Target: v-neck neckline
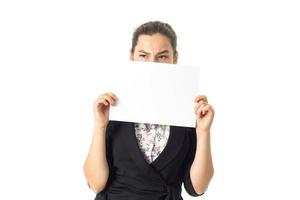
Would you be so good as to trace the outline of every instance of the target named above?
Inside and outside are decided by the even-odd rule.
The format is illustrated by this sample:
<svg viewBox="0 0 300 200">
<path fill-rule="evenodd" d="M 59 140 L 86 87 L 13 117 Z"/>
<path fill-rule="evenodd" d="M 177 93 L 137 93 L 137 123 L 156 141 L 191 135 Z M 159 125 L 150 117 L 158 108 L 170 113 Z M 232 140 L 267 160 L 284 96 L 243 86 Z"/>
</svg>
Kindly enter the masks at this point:
<svg viewBox="0 0 300 200">
<path fill-rule="evenodd" d="M 130 128 L 129 131 L 130 139 L 129 137 L 131 143 L 128 145 L 132 146 L 129 148 L 134 148 L 133 151 L 135 158 L 135 160 L 144 166 L 146 166 L 149 168 L 161 169 L 176 156 L 179 152 L 184 142 L 185 135 L 185 131 L 184 127 L 182 127 L 174 126 L 170 125 L 170 131 L 168 140 L 163 150 L 158 156 L 155 160 L 150 163 L 148 163 L 144 157 L 143 153 L 140 148 L 138 144 L 138 141 L 135 134 L 135 127 L 134 122 L 130 122 L 129 124 Z"/>
<path fill-rule="evenodd" d="M 173 134 L 171 132 L 171 127 L 170 125 L 169 134 L 169 135 L 166 143 L 164 148 L 163 149 L 159 154 L 152 162 L 148 163 L 146 159 L 145 160 L 145 156 L 142 151 L 138 143 L 138 140 L 135 134 L 136 129 L 135 128 L 133 132 L 136 139 L 137 146 L 139 147 L 140 152 L 142 155 L 144 159 L 148 165 L 155 165 L 156 162 L 159 162 L 157 160 L 164 156 L 164 155 L 166 151 L 168 147 L 169 149 L 171 139 L 172 139 Z M 134 125 L 135 127 L 135 123 L 133 123 Z"/>
</svg>

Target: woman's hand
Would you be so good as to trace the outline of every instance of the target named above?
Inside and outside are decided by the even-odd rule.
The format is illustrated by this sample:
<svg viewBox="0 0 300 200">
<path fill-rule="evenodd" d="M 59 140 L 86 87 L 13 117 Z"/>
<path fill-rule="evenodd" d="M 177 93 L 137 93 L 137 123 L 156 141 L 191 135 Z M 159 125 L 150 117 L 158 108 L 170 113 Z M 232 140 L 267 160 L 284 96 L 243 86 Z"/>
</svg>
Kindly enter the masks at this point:
<svg viewBox="0 0 300 200">
<path fill-rule="evenodd" d="M 207 97 L 204 95 L 200 95 L 196 97 L 194 101 L 196 103 L 195 107 L 196 121 L 196 131 L 197 133 L 204 132 L 210 132 L 210 129 L 213 121 L 214 113 L 215 113 L 214 110 L 212 106 L 208 104 Z"/>
<path fill-rule="evenodd" d="M 94 102 L 93 109 L 94 107 L 94 114 L 95 126 L 99 127 L 106 128 L 107 125 L 109 120 L 109 115 L 110 105 L 112 105 L 114 106 L 117 99 L 116 95 L 112 93 L 108 92 L 109 93 L 105 93 L 99 96 Z"/>
</svg>

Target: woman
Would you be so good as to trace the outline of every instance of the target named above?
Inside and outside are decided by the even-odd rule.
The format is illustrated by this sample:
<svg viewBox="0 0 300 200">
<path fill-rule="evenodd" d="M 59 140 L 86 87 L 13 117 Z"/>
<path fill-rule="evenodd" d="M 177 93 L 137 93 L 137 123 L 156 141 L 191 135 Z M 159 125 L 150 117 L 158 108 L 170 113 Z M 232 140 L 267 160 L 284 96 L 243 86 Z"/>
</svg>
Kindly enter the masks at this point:
<svg viewBox="0 0 300 200">
<path fill-rule="evenodd" d="M 205 191 L 214 173 L 210 147 L 210 130 L 214 115 L 214 111 L 212 106 L 208 104 L 207 97 L 203 95 L 196 96 L 194 101 L 195 105 L 196 124 L 196 128 L 173 126 L 154 124 L 124 122 L 109 120 L 109 113 L 110 105 L 114 106 L 117 100 L 117 95 L 110 92 L 108 92 L 99 96 L 94 103 L 94 115 L 95 123 L 92 141 L 88 155 L 84 164 L 84 171 L 89 187 L 97 194 L 95 199 L 124 200 L 158 200 L 162 199 L 169 200 L 177 200 L 182 199 L 181 194 L 181 187 L 183 182 L 187 193 L 193 196 L 201 196 Z M 166 23 L 157 21 L 146 23 L 137 28 L 133 35 L 130 57 L 131 61 L 139 61 L 169 63 L 177 64 L 178 53 L 176 49 L 177 38 L 175 33 L 171 26 Z"/>
</svg>

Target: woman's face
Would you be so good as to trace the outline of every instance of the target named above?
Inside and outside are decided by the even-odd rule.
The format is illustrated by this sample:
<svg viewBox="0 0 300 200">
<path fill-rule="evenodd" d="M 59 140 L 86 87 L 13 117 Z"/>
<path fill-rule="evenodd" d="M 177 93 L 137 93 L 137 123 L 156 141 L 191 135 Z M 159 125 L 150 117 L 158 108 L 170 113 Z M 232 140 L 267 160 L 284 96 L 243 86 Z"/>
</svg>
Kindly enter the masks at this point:
<svg viewBox="0 0 300 200">
<path fill-rule="evenodd" d="M 177 52 L 174 56 L 174 52 L 172 47 L 167 37 L 161 34 L 157 33 L 156 34 L 150 35 L 144 35 L 144 34 L 139 36 L 137 44 L 133 53 L 130 54 L 130 60 L 135 61 L 156 62 L 165 63 L 176 64 L 178 55 Z"/>
</svg>

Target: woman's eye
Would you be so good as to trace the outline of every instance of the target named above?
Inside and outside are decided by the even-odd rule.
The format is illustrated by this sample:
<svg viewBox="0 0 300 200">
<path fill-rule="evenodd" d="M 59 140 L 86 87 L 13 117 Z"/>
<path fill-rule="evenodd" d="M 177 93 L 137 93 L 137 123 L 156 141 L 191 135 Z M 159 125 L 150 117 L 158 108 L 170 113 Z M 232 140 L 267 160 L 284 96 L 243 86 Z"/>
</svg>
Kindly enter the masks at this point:
<svg viewBox="0 0 300 200">
<path fill-rule="evenodd" d="M 145 58 L 147 56 L 143 54 L 139 55 L 139 57 L 141 57 Z"/>
<path fill-rule="evenodd" d="M 168 56 L 163 55 L 159 57 L 161 58 L 159 59 L 163 59 L 164 60 L 168 58 Z"/>
</svg>

